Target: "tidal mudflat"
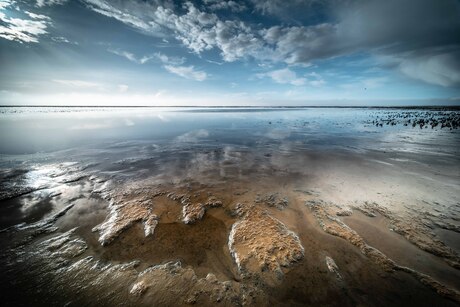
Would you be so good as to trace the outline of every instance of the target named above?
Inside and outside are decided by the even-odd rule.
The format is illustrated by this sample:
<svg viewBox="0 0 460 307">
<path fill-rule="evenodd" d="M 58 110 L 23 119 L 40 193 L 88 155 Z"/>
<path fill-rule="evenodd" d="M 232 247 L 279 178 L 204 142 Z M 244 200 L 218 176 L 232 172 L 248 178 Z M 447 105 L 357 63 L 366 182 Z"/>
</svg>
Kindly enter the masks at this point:
<svg viewBox="0 0 460 307">
<path fill-rule="evenodd" d="M 5 306 L 31 305 L 164 306 L 198 305 L 247 306 L 285 305 L 374 306 L 458 306 L 460 300 L 460 109 L 297 108 L 10 108 L 0 108 L 0 243 L 0 272 L 3 281 L 0 299 Z"/>
</svg>

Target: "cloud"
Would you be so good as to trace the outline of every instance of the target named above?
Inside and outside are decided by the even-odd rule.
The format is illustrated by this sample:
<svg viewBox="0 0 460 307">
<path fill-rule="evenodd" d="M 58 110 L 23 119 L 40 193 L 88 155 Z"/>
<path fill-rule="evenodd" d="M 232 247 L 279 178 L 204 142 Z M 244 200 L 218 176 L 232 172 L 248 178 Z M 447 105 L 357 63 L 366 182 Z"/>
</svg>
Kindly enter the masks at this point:
<svg viewBox="0 0 460 307">
<path fill-rule="evenodd" d="M 118 87 L 119 92 L 124 93 L 128 91 L 129 87 L 128 85 L 124 84 L 119 84 Z"/>
<path fill-rule="evenodd" d="M 308 80 L 308 84 L 314 87 L 320 87 L 326 84 L 326 82 L 322 77 L 322 76 L 315 72 L 312 72 L 307 75 L 311 78 Z"/>
<path fill-rule="evenodd" d="M 191 3 L 187 2 L 184 6 L 188 13 L 182 15 L 178 15 L 171 9 L 159 6 L 153 15 L 158 23 L 175 33 L 177 39 L 181 41 L 186 46 L 197 53 L 211 49 L 215 40 L 214 35 L 210 31 L 218 20 L 217 15 L 210 13 L 201 12 Z"/>
<path fill-rule="evenodd" d="M 85 0 L 89 8 L 104 15 L 111 17 L 151 35 L 171 35 L 194 53 L 201 54 L 213 49 L 218 50 L 224 61 L 231 62 L 239 60 L 253 59 L 259 62 L 285 63 L 289 65 L 305 65 L 322 60 L 360 53 L 375 55 L 379 58 L 392 58 L 395 63 L 393 68 L 412 78 L 443 86 L 457 86 L 458 71 L 460 60 L 458 56 L 460 31 L 460 2 L 456 0 L 370 0 L 366 1 L 354 0 L 345 1 L 331 0 L 286 1 L 276 0 L 270 1 L 254 0 L 250 1 L 255 13 L 274 16 L 288 21 L 269 26 L 259 23 L 244 22 L 233 14 L 229 14 L 232 10 L 230 1 L 221 2 L 208 0 L 200 8 L 189 1 L 179 7 L 168 1 L 145 1 L 135 0 L 128 2 L 121 1 Z M 316 18 L 311 18 L 311 12 L 316 12 Z"/>
<path fill-rule="evenodd" d="M 101 0 L 82 0 L 88 8 L 98 13 L 117 20 L 151 35 L 156 36 L 162 36 L 161 28 L 160 27 L 151 16 L 151 12 L 155 12 L 160 4 L 156 1 L 145 2 L 137 1 L 131 1 L 127 2 L 122 0 L 115 0 L 111 1 Z"/>
<path fill-rule="evenodd" d="M 142 64 L 148 61 L 150 59 L 146 58 L 142 58 L 138 59 L 134 54 L 127 51 L 114 49 L 109 48 L 107 51 L 119 56 L 124 57 L 130 61 L 137 63 Z"/>
<path fill-rule="evenodd" d="M 47 29 L 49 22 L 43 19 L 39 20 L 35 20 L 16 18 L 10 18 L 6 16 L 3 12 L 0 12 L 0 37 L 8 40 L 15 41 L 22 43 L 38 43 L 39 40 L 38 37 L 47 33 L 46 29 Z"/>
<path fill-rule="evenodd" d="M 116 84 L 102 83 L 82 80 L 74 79 L 53 79 L 51 81 L 67 87 L 71 88 L 77 92 L 81 91 L 82 92 L 92 92 L 97 91 L 108 92 L 108 91 L 112 92 L 127 93 L 130 87 L 126 84 Z"/>
<path fill-rule="evenodd" d="M 205 0 L 203 1 L 207 9 L 214 11 L 219 10 L 228 10 L 232 12 L 241 12 L 247 10 L 247 9 L 246 5 L 230 0 L 231 1 L 213 0 Z"/>
<path fill-rule="evenodd" d="M 460 53 L 458 50 L 453 52 L 435 53 L 425 54 L 407 55 L 395 56 L 392 60 L 398 63 L 399 70 L 404 74 L 414 79 L 425 81 L 423 82 L 439 85 L 445 87 L 460 86 Z"/>
<path fill-rule="evenodd" d="M 47 31 L 48 26 L 51 25 L 51 19 L 47 16 L 41 14 L 37 14 L 29 11 L 23 11 L 16 5 L 16 1 L 6 0 L 0 0 L 0 37 L 5 39 L 22 43 L 39 43 L 39 36 L 49 33 Z M 19 12 L 25 16 L 25 18 L 13 17 L 8 17 L 8 8 L 15 5 L 14 9 L 17 11 L 14 16 L 17 16 L 17 12 Z M 33 19 L 28 19 L 27 17 L 32 18 Z"/>
<path fill-rule="evenodd" d="M 330 22 L 308 26 L 275 26 L 262 30 L 265 42 L 272 46 L 274 53 L 274 58 L 289 64 L 293 65 L 362 52 L 374 54 L 379 58 L 392 59 L 393 67 L 409 77 L 433 84 L 445 86 L 458 86 L 460 70 L 459 44 L 460 30 L 460 2 L 453 0 L 440 1 L 430 0 L 409 0 L 399 1 L 395 0 L 383 1 L 372 0 L 370 1 L 350 1 L 341 3 L 334 7 L 335 22 Z"/>
<path fill-rule="evenodd" d="M 256 77 L 262 78 L 267 77 L 271 78 L 275 82 L 281 84 L 288 84 L 292 85 L 297 86 L 309 85 L 315 87 L 319 87 L 323 86 L 326 82 L 318 73 L 312 72 L 307 75 L 303 77 L 298 77 L 297 73 L 288 68 L 276 70 L 270 72 L 257 74 Z"/>
<path fill-rule="evenodd" d="M 60 36 L 53 36 L 55 37 L 51 37 L 51 40 L 57 43 L 64 43 L 78 45 L 78 42 L 68 40 L 66 37 Z"/>
<path fill-rule="evenodd" d="M 94 89 L 102 89 L 103 87 L 103 85 L 99 83 L 91 82 L 80 80 L 71 80 L 57 79 L 53 79 L 52 81 L 66 86 L 78 88 L 89 89 L 87 88 Z"/>
<path fill-rule="evenodd" d="M 40 14 L 36 14 L 28 11 L 24 11 L 25 15 L 26 14 L 33 19 L 40 19 L 45 20 L 49 20 L 51 19 L 47 16 Z"/>
<path fill-rule="evenodd" d="M 289 22 L 287 23 L 300 24 L 302 20 L 308 20 L 311 18 L 317 19 L 319 14 L 319 16 L 326 15 L 330 8 L 346 1 L 338 0 L 269 0 L 271 1 L 263 0 L 249 0 L 253 7 L 255 12 L 257 12 L 265 16 L 269 16 L 280 20 L 284 23 Z"/>
<path fill-rule="evenodd" d="M 71 130 L 87 130 L 106 129 L 111 128 L 113 125 L 109 122 L 105 121 L 107 122 L 99 123 L 89 123 L 79 124 L 72 126 L 67 129 Z"/>
<path fill-rule="evenodd" d="M 307 80 L 304 78 L 298 78 L 296 73 L 288 68 L 283 68 L 285 69 L 281 69 L 262 74 L 258 74 L 257 76 L 260 77 L 269 77 L 275 82 L 281 84 L 289 84 L 297 86 L 304 85 L 305 85 Z"/>
<path fill-rule="evenodd" d="M 274 59 L 282 61 L 288 64 L 308 64 L 313 60 L 331 57 L 340 55 L 341 47 L 334 42 L 334 36 L 337 30 L 335 25 L 325 23 L 307 27 L 301 26 L 294 26 L 290 27 L 274 26 L 262 31 L 264 40 L 273 49 Z"/>
<path fill-rule="evenodd" d="M 11 5 L 12 3 L 13 5 L 13 1 L 9 0 L 0 0 L 0 10 L 2 10 Z"/>
<path fill-rule="evenodd" d="M 185 58 L 179 57 L 168 56 L 162 53 L 158 52 L 149 55 L 145 55 L 141 57 L 138 57 L 132 53 L 124 50 L 114 49 L 109 48 L 107 51 L 117 55 L 125 58 L 135 63 L 140 64 L 144 64 L 152 60 L 157 60 L 164 64 L 176 65 L 180 65 L 185 62 Z"/>
<path fill-rule="evenodd" d="M 197 81 L 203 81 L 207 79 L 207 73 L 203 71 L 199 71 L 195 70 L 194 66 L 179 66 L 165 65 L 164 67 L 167 71 L 185 78 Z"/>
<path fill-rule="evenodd" d="M 67 2 L 67 0 L 37 0 L 36 2 L 36 6 L 39 7 L 49 6 L 56 5 L 61 5 Z"/>
<path fill-rule="evenodd" d="M 224 60 L 229 62 L 251 56 L 255 57 L 262 54 L 263 43 L 253 29 L 243 22 L 236 20 L 222 20 L 215 14 L 201 11 L 190 2 L 186 2 L 183 6 L 184 14 L 177 14 L 173 6 L 157 3 L 134 1 L 123 3 L 119 1 L 108 2 L 100 0 L 85 0 L 89 8 L 101 14 L 111 17 L 151 35 L 162 36 L 168 33 L 172 35 L 185 46 L 197 54 L 215 48 L 219 49 Z"/>
<path fill-rule="evenodd" d="M 158 59 L 163 63 L 165 64 L 178 65 L 185 63 L 185 58 L 181 57 L 168 56 L 159 52 L 157 52 L 153 54 L 154 57 Z"/>
<path fill-rule="evenodd" d="M 261 60 L 270 58 L 271 51 L 266 47 L 258 32 L 245 23 L 236 19 L 234 20 L 222 20 L 216 14 L 204 12 L 197 9 L 192 3 L 188 3 L 183 7 L 188 11 L 182 15 L 177 15 L 172 9 L 162 9 L 160 6 L 156 12 L 157 22 L 174 32 L 176 38 L 183 43 L 183 45 L 198 54 L 215 48 L 219 50 L 224 61 L 231 62 L 241 59 L 252 57 Z"/>
</svg>

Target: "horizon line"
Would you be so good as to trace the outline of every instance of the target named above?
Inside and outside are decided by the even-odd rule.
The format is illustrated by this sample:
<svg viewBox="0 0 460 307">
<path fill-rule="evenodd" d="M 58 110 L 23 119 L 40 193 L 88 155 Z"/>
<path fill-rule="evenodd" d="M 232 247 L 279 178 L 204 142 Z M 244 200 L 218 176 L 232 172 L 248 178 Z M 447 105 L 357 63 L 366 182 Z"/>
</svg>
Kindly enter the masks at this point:
<svg viewBox="0 0 460 307">
<path fill-rule="evenodd" d="M 169 108 L 262 108 L 331 108 L 460 108 L 460 104 L 458 105 L 380 105 L 367 106 L 363 105 L 311 105 L 275 105 L 271 106 L 249 105 L 221 106 L 223 105 L 208 105 L 204 106 L 198 105 L 172 105 L 162 106 L 140 105 L 67 105 L 0 105 L 0 108 L 13 107 L 20 107 L 18 108 L 27 107 L 37 108 L 44 107 L 52 107 L 75 108 L 87 108 L 91 107 L 98 108 Z"/>
</svg>

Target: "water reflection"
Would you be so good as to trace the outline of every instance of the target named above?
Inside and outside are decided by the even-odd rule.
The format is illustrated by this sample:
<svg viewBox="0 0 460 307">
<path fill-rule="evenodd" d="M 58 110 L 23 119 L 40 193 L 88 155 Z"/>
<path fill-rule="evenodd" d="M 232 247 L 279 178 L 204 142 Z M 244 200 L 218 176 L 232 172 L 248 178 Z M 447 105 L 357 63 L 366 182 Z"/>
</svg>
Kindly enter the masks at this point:
<svg viewBox="0 0 460 307">
<path fill-rule="evenodd" d="M 192 109 L 138 108 L 10 108 L 2 110 L 0 117 L 0 154 L 20 154 L 42 152 L 49 152 L 85 146 L 98 147 L 103 143 L 107 145 L 124 142 L 150 142 L 154 144 L 166 144 L 173 140 L 180 142 L 203 142 L 236 145 L 256 146 L 260 144 L 282 141 L 303 143 L 306 148 L 330 146 L 342 148 L 372 148 L 390 143 L 388 147 L 405 142 L 405 146 L 425 146 L 425 149 L 435 144 L 444 149 L 449 146 L 448 151 L 456 151 L 448 144 L 457 144 L 459 139 L 459 133 L 439 129 L 424 131 L 399 126 L 395 127 L 376 127 L 367 123 L 372 116 L 379 112 L 373 109 L 335 109 L 329 108 L 281 109 Z"/>
</svg>

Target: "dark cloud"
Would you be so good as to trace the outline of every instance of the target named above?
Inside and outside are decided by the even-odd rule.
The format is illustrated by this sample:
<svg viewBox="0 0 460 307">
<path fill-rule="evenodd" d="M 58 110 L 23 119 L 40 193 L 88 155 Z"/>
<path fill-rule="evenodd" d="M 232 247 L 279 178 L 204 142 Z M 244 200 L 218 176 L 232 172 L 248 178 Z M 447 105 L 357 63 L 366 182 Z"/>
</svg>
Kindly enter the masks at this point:
<svg viewBox="0 0 460 307">
<path fill-rule="evenodd" d="M 259 13 L 264 16 L 273 18 L 289 24 L 298 25 L 310 25 L 325 22 L 327 18 L 331 18 L 331 11 L 334 6 L 345 3 L 343 0 L 273 0 L 269 1 L 265 0 L 249 0 L 255 12 Z"/>
<path fill-rule="evenodd" d="M 394 62 L 401 72 L 411 77 L 427 82 L 444 86 L 460 86 L 460 59 L 459 55 L 460 47 L 460 2 L 453 0 L 436 1 L 432 0 L 407 0 L 403 1 L 391 0 L 389 1 L 360 1 L 344 7 L 338 12 L 340 21 L 337 25 L 337 45 L 342 46 L 342 53 L 348 53 L 358 50 L 365 50 Z"/>
</svg>

